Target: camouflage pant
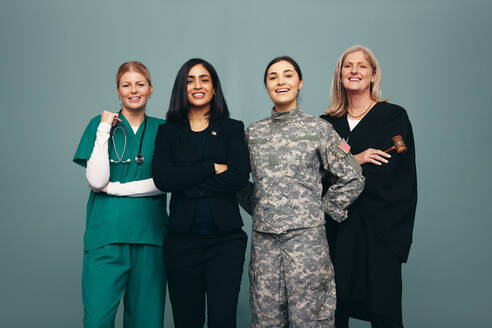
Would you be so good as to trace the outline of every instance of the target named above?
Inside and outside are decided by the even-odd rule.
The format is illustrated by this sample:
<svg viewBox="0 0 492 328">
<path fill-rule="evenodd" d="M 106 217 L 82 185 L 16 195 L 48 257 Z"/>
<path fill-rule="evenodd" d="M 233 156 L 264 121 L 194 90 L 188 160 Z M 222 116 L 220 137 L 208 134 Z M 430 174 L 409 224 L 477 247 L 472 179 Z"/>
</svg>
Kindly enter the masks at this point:
<svg viewBox="0 0 492 328">
<path fill-rule="evenodd" d="M 264 233 L 253 231 L 252 235 L 251 258 L 249 270 L 250 284 L 250 299 L 252 310 L 251 328 L 273 327 L 292 327 L 296 328 L 321 327 L 334 327 L 334 315 L 336 303 L 335 285 L 333 267 L 329 258 L 329 254 L 324 225 L 319 227 L 291 230 L 281 234 Z"/>
</svg>

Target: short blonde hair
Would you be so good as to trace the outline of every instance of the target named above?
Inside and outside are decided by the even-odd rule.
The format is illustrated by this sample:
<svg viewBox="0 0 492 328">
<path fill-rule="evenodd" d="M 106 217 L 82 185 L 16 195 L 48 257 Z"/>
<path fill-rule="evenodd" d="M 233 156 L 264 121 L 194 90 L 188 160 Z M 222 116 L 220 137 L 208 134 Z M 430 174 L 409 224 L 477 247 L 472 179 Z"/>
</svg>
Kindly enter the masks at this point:
<svg viewBox="0 0 492 328">
<path fill-rule="evenodd" d="M 386 101 L 387 99 L 382 99 L 380 90 L 381 78 L 381 69 L 374 53 L 367 47 L 360 45 L 354 45 L 345 50 L 339 59 L 336 65 L 331 85 L 330 102 L 330 107 L 324 112 L 329 115 L 336 117 L 340 117 L 346 113 L 348 105 L 348 101 L 345 89 L 342 84 L 341 73 L 343 64 L 347 56 L 353 52 L 362 51 L 365 58 L 371 66 L 374 72 L 374 82 L 371 82 L 370 89 L 370 94 L 372 99 L 377 102 Z"/>
<path fill-rule="evenodd" d="M 120 65 L 116 75 L 116 82 L 117 88 L 119 87 L 119 83 L 122 76 L 124 74 L 128 72 L 136 72 L 142 74 L 146 79 L 150 86 L 152 86 L 150 72 L 144 64 L 138 61 L 129 61 Z"/>
</svg>

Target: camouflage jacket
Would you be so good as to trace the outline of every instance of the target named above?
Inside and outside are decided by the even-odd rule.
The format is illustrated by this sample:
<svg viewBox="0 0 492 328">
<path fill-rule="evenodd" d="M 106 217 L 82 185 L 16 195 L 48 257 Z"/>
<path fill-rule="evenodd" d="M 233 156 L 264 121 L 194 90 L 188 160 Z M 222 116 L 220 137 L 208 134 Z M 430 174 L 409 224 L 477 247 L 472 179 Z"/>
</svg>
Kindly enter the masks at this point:
<svg viewBox="0 0 492 328">
<path fill-rule="evenodd" d="M 341 221 L 347 218 L 347 208 L 364 189 L 364 179 L 361 168 L 352 156 L 340 148 L 341 139 L 329 123 L 324 120 L 304 113 L 299 108 L 288 112 L 273 112 L 270 117 L 251 124 L 245 132 L 250 155 L 251 168 L 254 184 L 237 194 L 244 209 L 253 215 L 253 230 L 262 232 L 281 233 L 289 230 L 324 225 L 324 211 L 337 221 Z M 321 180 L 322 170 L 328 170 L 339 179 L 329 189 L 322 198 L 322 185 Z"/>
</svg>

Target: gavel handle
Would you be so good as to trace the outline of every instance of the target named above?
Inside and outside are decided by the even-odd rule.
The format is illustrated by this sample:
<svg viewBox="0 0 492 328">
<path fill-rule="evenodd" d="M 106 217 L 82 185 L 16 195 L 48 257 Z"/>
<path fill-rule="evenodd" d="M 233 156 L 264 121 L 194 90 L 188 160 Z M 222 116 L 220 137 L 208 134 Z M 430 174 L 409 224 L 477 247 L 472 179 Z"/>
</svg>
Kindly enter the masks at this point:
<svg viewBox="0 0 492 328">
<path fill-rule="evenodd" d="M 386 153 L 390 152 L 391 151 L 396 149 L 396 146 L 393 146 L 384 151 Z"/>
</svg>

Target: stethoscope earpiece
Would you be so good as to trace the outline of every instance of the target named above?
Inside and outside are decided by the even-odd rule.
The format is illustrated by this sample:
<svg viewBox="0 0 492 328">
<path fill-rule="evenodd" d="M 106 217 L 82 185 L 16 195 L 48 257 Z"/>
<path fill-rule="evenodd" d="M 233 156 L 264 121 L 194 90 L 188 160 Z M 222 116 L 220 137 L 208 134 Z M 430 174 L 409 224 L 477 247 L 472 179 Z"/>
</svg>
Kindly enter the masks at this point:
<svg viewBox="0 0 492 328">
<path fill-rule="evenodd" d="M 113 163 L 122 163 L 124 164 L 129 163 L 132 161 L 129 158 L 125 160 L 117 160 L 119 161 L 111 159 L 110 158 L 110 162 Z"/>
</svg>

